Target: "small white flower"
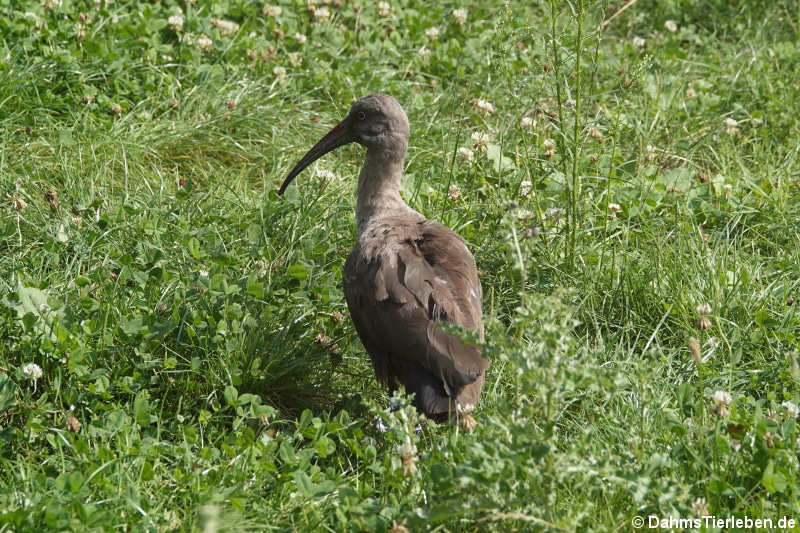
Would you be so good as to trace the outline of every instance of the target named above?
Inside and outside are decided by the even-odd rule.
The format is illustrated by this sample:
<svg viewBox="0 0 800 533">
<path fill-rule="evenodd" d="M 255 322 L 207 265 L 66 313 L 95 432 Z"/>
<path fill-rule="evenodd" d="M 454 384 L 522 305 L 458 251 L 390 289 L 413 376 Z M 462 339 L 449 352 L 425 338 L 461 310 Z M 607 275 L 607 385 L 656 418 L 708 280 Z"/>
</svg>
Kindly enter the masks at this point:
<svg viewBox="0 0 800 533">
<path fill-rule="evenodd" d="M 786 401 L 781 404 L 786 410 L 787 415 L 791 418 L 796 418 L 800 414 L 800 410 L 797 405 L 790 401 Z"/>
<path fill-rule="evenodd" d="M 282 81 L 286 79 L 286 70 L 284 67 L 280 66 L 275 66 L 272 70 L 273 73 L 279 81 Z"/>
<path fill-rule="evenodd" d="M 487 133 L 481 132 L 472 132 L 471 137 L 474 143 L 474 148 L 479 152 L 485 152 L 487 149 L 489 141 L 489 137 Z"/>
<path fill-rule="evenodd" d="M 45 9 L 49 10 L 53 10 L 62 6 L 62 0 L 43 0 L 42 5 Z"/>
<path fill-rule="evenodd" d="M 533 211 L 525 209 L 517 209 L 516 212 L 517 218 L 522 221 L 526 221 L 531 219 L 536 215 Z"/>
<path fill-rule="evenodd" d="M 307 40 L 307 36 L 303 34 L 298 32 L 299 33 L 295 33 L 294 38 L 301 44 L 305 44 Z"/>
<path fill-rule="evenodd" d="M 736 120 L 729 117 L 724 122 L 726 129 L 725 134 L 733 136 L 739 133 L 738 125 L 740 124 Z"/>
<path fill-rule="evenodd" d="M 536 123 L 535 119 L 531 117 L 526 116 L 521 118 L 520 124 L 522 128 L 529 130 L 533 129 L 536 125 Z"/>
<path fill-rule="evenodd" d="M 199 272 L 198 273 L 200 278 L 208 278 L 209 276 L 209 272 L 205 270 L 199 270 Z"/>
<path fill-rule="evenodd" d="M 217 18 L 212 18 L 211 21 L 212 25 L 217 28 L 220 33 L 220 35 L 225 36 L 230 35 L 236 33 L 239 29 L 239 24 L 232 21 L 225 20 Z"/>
<path fill-rule="evenodd" d="M 290 64 L 294 67 L 300 67 L 302 64 L 303 59 L 302 55 L 298 52 L 292 52 L 288 54 Z"/>
<path fill-rule="evenodd" d="M 276 18 L 280 16 L 282 12 L 282 8 L 280 6 L 270 5 L 265 5 L 263 8 L 262 13 L 267 16 L 274 18 Z"/>
<path fill-rule="evenodd" d="M 678 30 L 677 25 L 675 21 L 671 20 L 667 20 L 664 25 L 667 30 L 674 33 Z"/>
<path fill-rule="evenodd" d="M 566 214 L 566 210 L 563 208 L 553 207 L 555 208 L 549 208 L 545 213 L 545 217 L 556 222 L 560 221 Z"/>
<path fill-rule="evenodd" d="M 325 169 L 315 169 L 314 175 L 324 181 L 329 181 L 337 179 L 336 175 L 332 171 Z"/>
<path fill-rule="evenodd" d="M 524 180 L 520 182 L 519 192 L 519 196 L 523 198 L 527 197 L 531 194 L 532 190 L 532 182 L 529 180 Z"/>
<path fill-rule="evenodd" d="M 438 39 L 440 33 L 438 28 L 434 26 L 434 27 L 427 28 L 424 32 L 426 36 L 427 37 L 431 40 L 434 41 Z"/>
<path fill-rule="evenodd" d="M 26 12 L 24 16 L 32 20 L 36 29 L 40 29 L 45 28 L 46 24 L 45 20 L 41 18 L 33 12 Z"/>
<path fill-rule="evenodd" d="M 543 145 L 546 150 L 542 153 L 546 157 L 551 157 L 555 154 L 556 146 L 556 142 L 552 139 L 547 139 L 543 141 Z"/>
<path fill-rule="evenodd" d="M 720 390 L 716 390 L 712 395 L 712 401 L 718 406 L 728 406 L 731 402 L 733 398 L 728 392 Z"/>
<path fill-rule="evenodd" d="M 173 15 L 168 18 L 168 24 L 170 28 L 174 31 L 178 32 L 183 30 L 184 24 L 184 17 L 180 15 Z"/>
<path fill-rule="evenodd" d="M 113 14 L 110 20 L 111 24 L 114 25 L 118 24 L 120 20 L 120 18 L 117 14 Z"/>
<path fill-rule="evenodd" d="M 696 306 L 696 312 L 700 315 L 709 315 L 712 311 L 710 304 L 706 303 L 704 304 L 700 304 Z"/>
<path fill-rule="evenodd" d="M 632 42 L 633 46 L 639 48 L 644 47 L 646 42 L 645 39 L 638 36 L 637 36 L 632 39 Z"/>
<path fill-rule="evenodd" d="M 473 160 L 474 156 L 474 152 L 466 147 L 459 147 L 457 151 L 458 156 L 463 160 L 469 162 Z"/>
<path fill-rule="evenodd" d="M 468 15 L 468 11 L 463 8 L 453 10 L 452 15 L 456 24 L 460 26 L 465 24 L 467 20 Z"/>
<path fill-rule="evenodd" d="M 491 115 L 494 111 L 494 107 L 491 103 L 487 101 L 482 99 L 478 99 L 474 105 L 483 116 Z"/>
<path fill-rule="evenodd" d="M 382 17 L 388 17 L 391 13 L 391 6 L 388 2 L 382 1 L 380 2 L 379 2 L 377 7 L 378 9 L 378 15 Z"/>
<path fill-rule="evenodd" d="M 418 50 L 418 52 L 419 56 L 426 60 L 430 57 L 431 53 L 430 49 L 424 46 Z"/>
<path fill-rule="evenodd" d="M 692 99 L 696 99 L 697 95 L 696 91 L 691 86 L 686 89 L 685 94 L 685 98 L 690 100 Z"/>
<path fill-rule="evenodd" d="M 313 13 L 317 23 L 324 24 L 328 22 L 330 18 L 330 11 L 327 7 L 323 6 L 315 9 L 314 13 Z"/>
<path fill-rule="evenodd" d="M 13 200 L 13 209 L 16 211 L 22 211 L 28 207 L 28 205 L 26 201 L 22 198 L 14 195 Z"/>
<path fill-rule="evenodd" d="M 599 128 L 593 126 L 588 129 L 588 134 L 591 138 L 599 140 L 603 138 L 603 135 Z"/>
<path fill-rule="evenodd" d="M 645 149 L 646 153 L 645 157 L 648 162 L 651 162 L 655 160 L 657 156 L 657 151 L 658 151 L 656 147 L 652 145 L 647 145 Z"/>
<path fill-rule="evenodd" d="M 42 368 L 36 364 L 31 362 L 26 364 L 22 368 L 22 372 L 25 378 L 35 382 L 43 376 Z"/>
<path fill-rule="evenodd" d="M 449 187 L 448 193 L 448 197 L 451 201 L 455 201 L 459 199 L 461 195 L 461 193 L 460 189 L 457 185 L 453 184 L 452 183 Z"/>
<path fill-rule="evenodd" d="M 194 42 L 195 46 L 202 51 L 206 51 L 210 49 L 213 45 L 213 41 L 209 37 L 202 33 Z"/>
<path fill-rule="evenodd" d="M 608 206 L 608 210 L 611 212 L 615 213 L 620 211 L 621 210 L 621 206 L 619 204 L 615 203 L 609 203 Z"/>
<path fill-rule="evenodd" d="M 692 505 L 692 509 L 695 515 L 701 517 L 709 515 L 709 510 L 705 498 L 697 498 Z"/>
</svg>

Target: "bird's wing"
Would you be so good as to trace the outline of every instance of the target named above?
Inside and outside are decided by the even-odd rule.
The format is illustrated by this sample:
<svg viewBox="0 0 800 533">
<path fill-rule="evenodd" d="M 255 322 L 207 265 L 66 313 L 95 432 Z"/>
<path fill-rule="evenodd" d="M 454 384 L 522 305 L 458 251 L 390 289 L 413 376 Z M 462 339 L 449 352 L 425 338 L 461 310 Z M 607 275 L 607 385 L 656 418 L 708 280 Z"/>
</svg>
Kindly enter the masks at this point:
<svg viewBox="0 0 800 533">
<path fill-rule="evenodd" d="M 345 270 L 345 292 L 349 308 L 358 332 L 373 359 L 377 376 L 388 383 L 392 378 L 394 362 L 400 365 L 416 364 L 441 379 L 448 395 L 453 396 L 464 386 L 474 382 L 488 368 L 488 360 L 484 359 L 478 346 L 467 344 L 439 327 L 440 322 L 447 322 L 476 331 L 482 339 L 481 303 L 482 293 L 473 256 L 458 236 L 443 225 L 428 221 L 410 223 L 401 221 L 393 225 L 390 220 L 384 230 L 377 228 L 374 235 L 366 235 L 367 242 L 380 242 L 379 252 L 371 253 L 369 244 L 359 244 L 349 258 Z"/>
</svg>

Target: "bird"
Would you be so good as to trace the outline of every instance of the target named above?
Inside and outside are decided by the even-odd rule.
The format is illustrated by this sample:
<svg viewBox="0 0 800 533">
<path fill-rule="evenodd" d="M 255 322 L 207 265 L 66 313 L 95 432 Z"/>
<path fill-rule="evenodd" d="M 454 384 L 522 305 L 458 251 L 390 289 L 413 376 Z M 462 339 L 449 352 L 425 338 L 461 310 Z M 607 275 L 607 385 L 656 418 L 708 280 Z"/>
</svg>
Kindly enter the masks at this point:
<svg viewBox="0 0 800 533">
<path fill-rule="evenodd" d="M 278 192 L 281 196 L 294 178 L 320 157 L 345 144 L 358 143 L 366 148 L 366 155 L 358 179 L 355 209 L 357 240 L 346 261 L 343 271 L 344 294 L 354 326 L 371 360 L 377 378 L 393 393 L 401 384 L 413 397 L 413 405 L 428 418 L 438 423 L 457 424 L 471 431 L 476 423 L 472 414 L 479 399 L 489 364 L 479 344 L 484 340 L 482 313 L 482 289 L 474 257 L 461 237 L 443 224 L 428 219 L 405 203 L 400 194 L 404 162 L 408 147 L 410 128 L 406 112 L 392 95 L 378 93 L 362 97 L 354 103 L 345 118 L 316 143 L 289 172 Z M 450 324 L 474 333 L 480 342 L 469 342 L 444 324 Z"/>
</svg>

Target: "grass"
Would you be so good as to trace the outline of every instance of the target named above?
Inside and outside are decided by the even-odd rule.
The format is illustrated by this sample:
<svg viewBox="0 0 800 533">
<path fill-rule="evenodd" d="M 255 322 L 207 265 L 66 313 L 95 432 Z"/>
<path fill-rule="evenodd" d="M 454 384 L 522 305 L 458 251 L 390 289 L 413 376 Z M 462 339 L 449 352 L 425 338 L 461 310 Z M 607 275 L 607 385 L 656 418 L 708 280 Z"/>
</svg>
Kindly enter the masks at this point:
<svg viewBox="0 0 800 533">
<path fill-rule="evenodd" d="M 133 2 L 122 5 L 64 0 L 0 5 L 0 531 L 339 530 L 629 530 L 635 518 L 741 517 L 800 520 L 796 407 L 800 399 L 798 359 L 800 268 L 798 21 L 797 3 L 682 1 L 594 2 L 427 4 L 413 0 L 393 2 L 387 15 L 376 5 L 330 2 L 312 12 L 304 2 L 286 1 L 277 16 L 264 5 L 234 0 L 213 3 Z M 482 272 L 488 355 L 492 363 L 473 434 L 427 424 L 416 434 L 417 415 L 402 396 L 392 412 L 348 319 L 340 283 L 344 260 L 355 238 L 352 195 L 363 150 L 355 145 L 328 155 L 279 198 L 275 191 L 290 167 L 361 95 L 388 91 L 402 103 L 413 125 L 403 195 L 414 208 L 456 230 L 466 239 Z M 475 132 L 489 135 L 484 152 L 472 140 Z M 733 529 L 703 522 L 694 529 Z M 377 432 L 376 415 L 391 428 Z"/>
</svg>

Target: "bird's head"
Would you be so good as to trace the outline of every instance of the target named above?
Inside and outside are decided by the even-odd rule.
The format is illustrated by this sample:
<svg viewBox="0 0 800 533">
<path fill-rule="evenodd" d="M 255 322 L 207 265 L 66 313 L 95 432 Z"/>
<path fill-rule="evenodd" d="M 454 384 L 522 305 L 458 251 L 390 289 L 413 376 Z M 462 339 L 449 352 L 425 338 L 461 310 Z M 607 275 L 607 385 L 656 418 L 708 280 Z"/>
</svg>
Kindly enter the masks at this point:
<svg viewBox="0 0 800 533">
<path fill-rule="evenodd" d="M 410 131 L 408 119 L 404 111 L 395 98 L 386 94 L 371 94 L 356 101 L 345 118 L 333 128 L 306 153 L 290 172 L 279 190 L 279 195 L 283 193 L 291 182 L 299 173 L 316 160 L 327 153 L 343 145 L 355 142 L 364 146 L 368 149 L 395 152 L 401 157 L 405 155 Z"/>
</svg>

